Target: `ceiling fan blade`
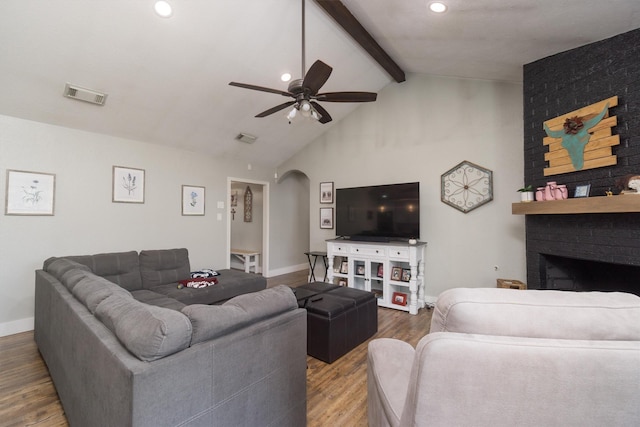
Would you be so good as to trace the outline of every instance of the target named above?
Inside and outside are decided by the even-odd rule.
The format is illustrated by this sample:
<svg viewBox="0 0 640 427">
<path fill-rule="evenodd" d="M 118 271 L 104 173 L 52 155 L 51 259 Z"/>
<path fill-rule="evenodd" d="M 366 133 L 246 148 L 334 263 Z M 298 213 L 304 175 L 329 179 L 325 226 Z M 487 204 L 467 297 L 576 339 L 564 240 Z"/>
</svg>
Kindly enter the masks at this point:
<svg viewBox="0 0 640 427">
<path fill-rule="evenodd" d="M 310 102 L 313 107 L 321 116 L 319 120 L 318 121 L 323 124 L 327 123 L 331 121 L 332 121 L 332 117 L 329 114 L 321 105 L 314 101 Z"/>
<path fill-rule="evenodd" d="M 377 97 L 377 93 L 365 92 L 331 92 L 329 93 L 324 93 L 316 95 L 315 97 L 318 101 L 335 102 L 371 102 L 376 101 Z"/>
<path fill-rule="evenodd" d="M 321 87 L 325 84 L 329 77 L 333 68 L 319 60 L 314 62 L 314 63 L 306 74 L 302 84 L 303 88 L 308 89 L 311 96 L 315 95 Z"/>
<path fill-rule="evenodd" d="M 289 101 L 274 107 L 262 112 L 255 116 L 261 118 L 261 117 L 265 117 L 272 114 L 284 109 L 296 103 L 296 101 Z"/>
<path fill-rule="evenodd" d="M 273 89 L 259 86 L 241 83 L 234 82 L 230 82 L 229 85 L 238 87 L 248 89 L 266 92 L 283 95 L 284 96 L 295 97 L 292 93 L 276 89 Z"/>
</svg>

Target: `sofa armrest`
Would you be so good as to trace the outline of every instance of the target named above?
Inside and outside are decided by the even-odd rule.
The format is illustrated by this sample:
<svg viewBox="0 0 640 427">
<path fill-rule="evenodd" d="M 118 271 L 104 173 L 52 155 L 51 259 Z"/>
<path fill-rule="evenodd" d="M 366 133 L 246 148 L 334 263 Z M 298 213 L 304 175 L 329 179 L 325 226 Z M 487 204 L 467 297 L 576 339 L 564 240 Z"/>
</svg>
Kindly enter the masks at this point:
<svg viewBox="0 0 640 427">
<path fill-rule="evenodd" d="M 542 290 L 517 290 L 494 288 L 456 288 L 445 291 L 439 295 L 432 318 L 430 332 L 454 332 L 493 335 L 569 339 L 600 340 L 640 340 L 640 297 L 629 293 L 611 292 L 581 292 Z"/>
<path fill-rule="evenodd" d="M 414 347 L 405 342 L 393 339 L 382 338 L 371 341 L 368 346 L 367 384 L 368 394 L 368 423 L 370 427 L 377 426 L 398 426 L 404 405 L 415 353 Z"/>
<path fill-rule="evenodd" d="M 406 402 L 401 422 L 402 426 L 429 424 L 433 426 L 478 425 L 506 426 L 525 425 L 571 425 L 590 426 L 613 425 L 640 425 L 640 408 L 637 403 L 640 351 L 640 341 L 589 341 L 490 336 L 450 333 L 434 333 L 426 336 L 418 344 Z"/>
</svg>

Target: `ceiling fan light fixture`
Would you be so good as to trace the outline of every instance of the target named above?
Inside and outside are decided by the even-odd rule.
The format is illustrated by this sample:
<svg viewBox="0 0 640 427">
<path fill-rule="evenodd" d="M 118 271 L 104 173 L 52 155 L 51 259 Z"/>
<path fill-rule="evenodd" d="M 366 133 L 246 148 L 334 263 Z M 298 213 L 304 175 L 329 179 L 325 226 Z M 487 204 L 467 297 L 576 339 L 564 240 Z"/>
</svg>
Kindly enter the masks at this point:
<svg viewBox="0 0 640 427">
<path fill-rule="evenodd" d="M 289 73 L 283 73 L 281 76 L 281 81 L 286 82 L 290 81 L 292 77 L 293 76 Z"/>
<path fill-rule="evenodd" d="M 440 2 L 430 2 L 429 4 L 429 8 L 432 12 L 437 13 L 443 13 L 447 11 L 447 7 L 444 3 Z"/>
<path fill-rule="evenodd" d="M 295 119 L 297 111 L 296 107 L 294 106 L 290 112 L 288 113 L 286 117 L 290 125 L 294 119 Z"/>
<path fill-rule="evenodd" d="M 311 115 L 312 109 L 311 105 L 308 100 L 303 100 L 300 104 L 300 110 L 301 114 L 305 117 L 310 117 Z"/>
</svg>

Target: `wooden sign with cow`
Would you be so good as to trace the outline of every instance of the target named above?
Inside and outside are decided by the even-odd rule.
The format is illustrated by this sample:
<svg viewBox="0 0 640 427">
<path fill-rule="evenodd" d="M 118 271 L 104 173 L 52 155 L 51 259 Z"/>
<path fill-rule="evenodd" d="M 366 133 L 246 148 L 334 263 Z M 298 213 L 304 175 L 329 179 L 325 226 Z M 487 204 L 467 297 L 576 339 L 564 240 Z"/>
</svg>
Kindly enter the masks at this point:
<svg viewBox="0 0 640 427">
<path fill-rule="evenodd" d="M 611 147 L 620 144 L 619 135 L 612 135 L 612 127 L 617 126 L 617 116 L 609 116 L 609 108 L 618 106 L 618 97 L 614 96 L 599 102 L 546 121 L 543 125 L 547 136 L 543 140 L 543 145 L 548 146 L 549 150 L 544 156 L 549 165 L 544 170 L 544 176 L 554 175 L 582 170 L 609 166 L 617 164 L 617 156 L 612 154 Z"/>
</svg>

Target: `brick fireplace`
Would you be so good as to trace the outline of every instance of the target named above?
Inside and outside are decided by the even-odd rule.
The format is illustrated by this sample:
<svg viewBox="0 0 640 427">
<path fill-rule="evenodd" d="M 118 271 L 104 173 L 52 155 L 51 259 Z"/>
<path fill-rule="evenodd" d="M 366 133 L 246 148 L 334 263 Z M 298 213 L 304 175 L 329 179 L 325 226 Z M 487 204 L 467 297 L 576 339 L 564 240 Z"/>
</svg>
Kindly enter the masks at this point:
<svg viewBox="0 0 640 427">
<path fill-rule="evenodd" d="M 572 197 L 576 185 L 591 184 L 591 197 L 603 197 L 606 190 L 619 194 L 615 181 L 624 175 L 640 173 L 640 29 L 549 57 L 524 66 L 524 149 L 525 183 L 540 187 L 551 181 L 566 184 Z M 527 284 L 530 289 L 620 290 L 640 294 L 640 209 L 635 213 L 581 213 L 526 215 Z M 545 177 L 543 173 L 545 148 L 541 142 L 545 134 L 541 123 L 546 120 L 616 95 L 620 98 L 618 106 L 611 109 L 611 114 L 617 116 L 618 124 L 612 131 L 620 136 L 620 145 L 612 148 L 617 158 L 618 165 Z M 640 203 L 640 195 L 625 195 L 613 197 L 637 197 Z"/>
<path fill-rule="evenodd" d="M 620 213 L 616 214 L 535 215 L 529 215 L 526 220 L 527 240 L 527 277 L 529 288 L 547 289 L 578 290 L 626 291 L 640 295 L 640 213 Z M 640 197 L 627 195 L 619 197 Z"/>
</svg>

